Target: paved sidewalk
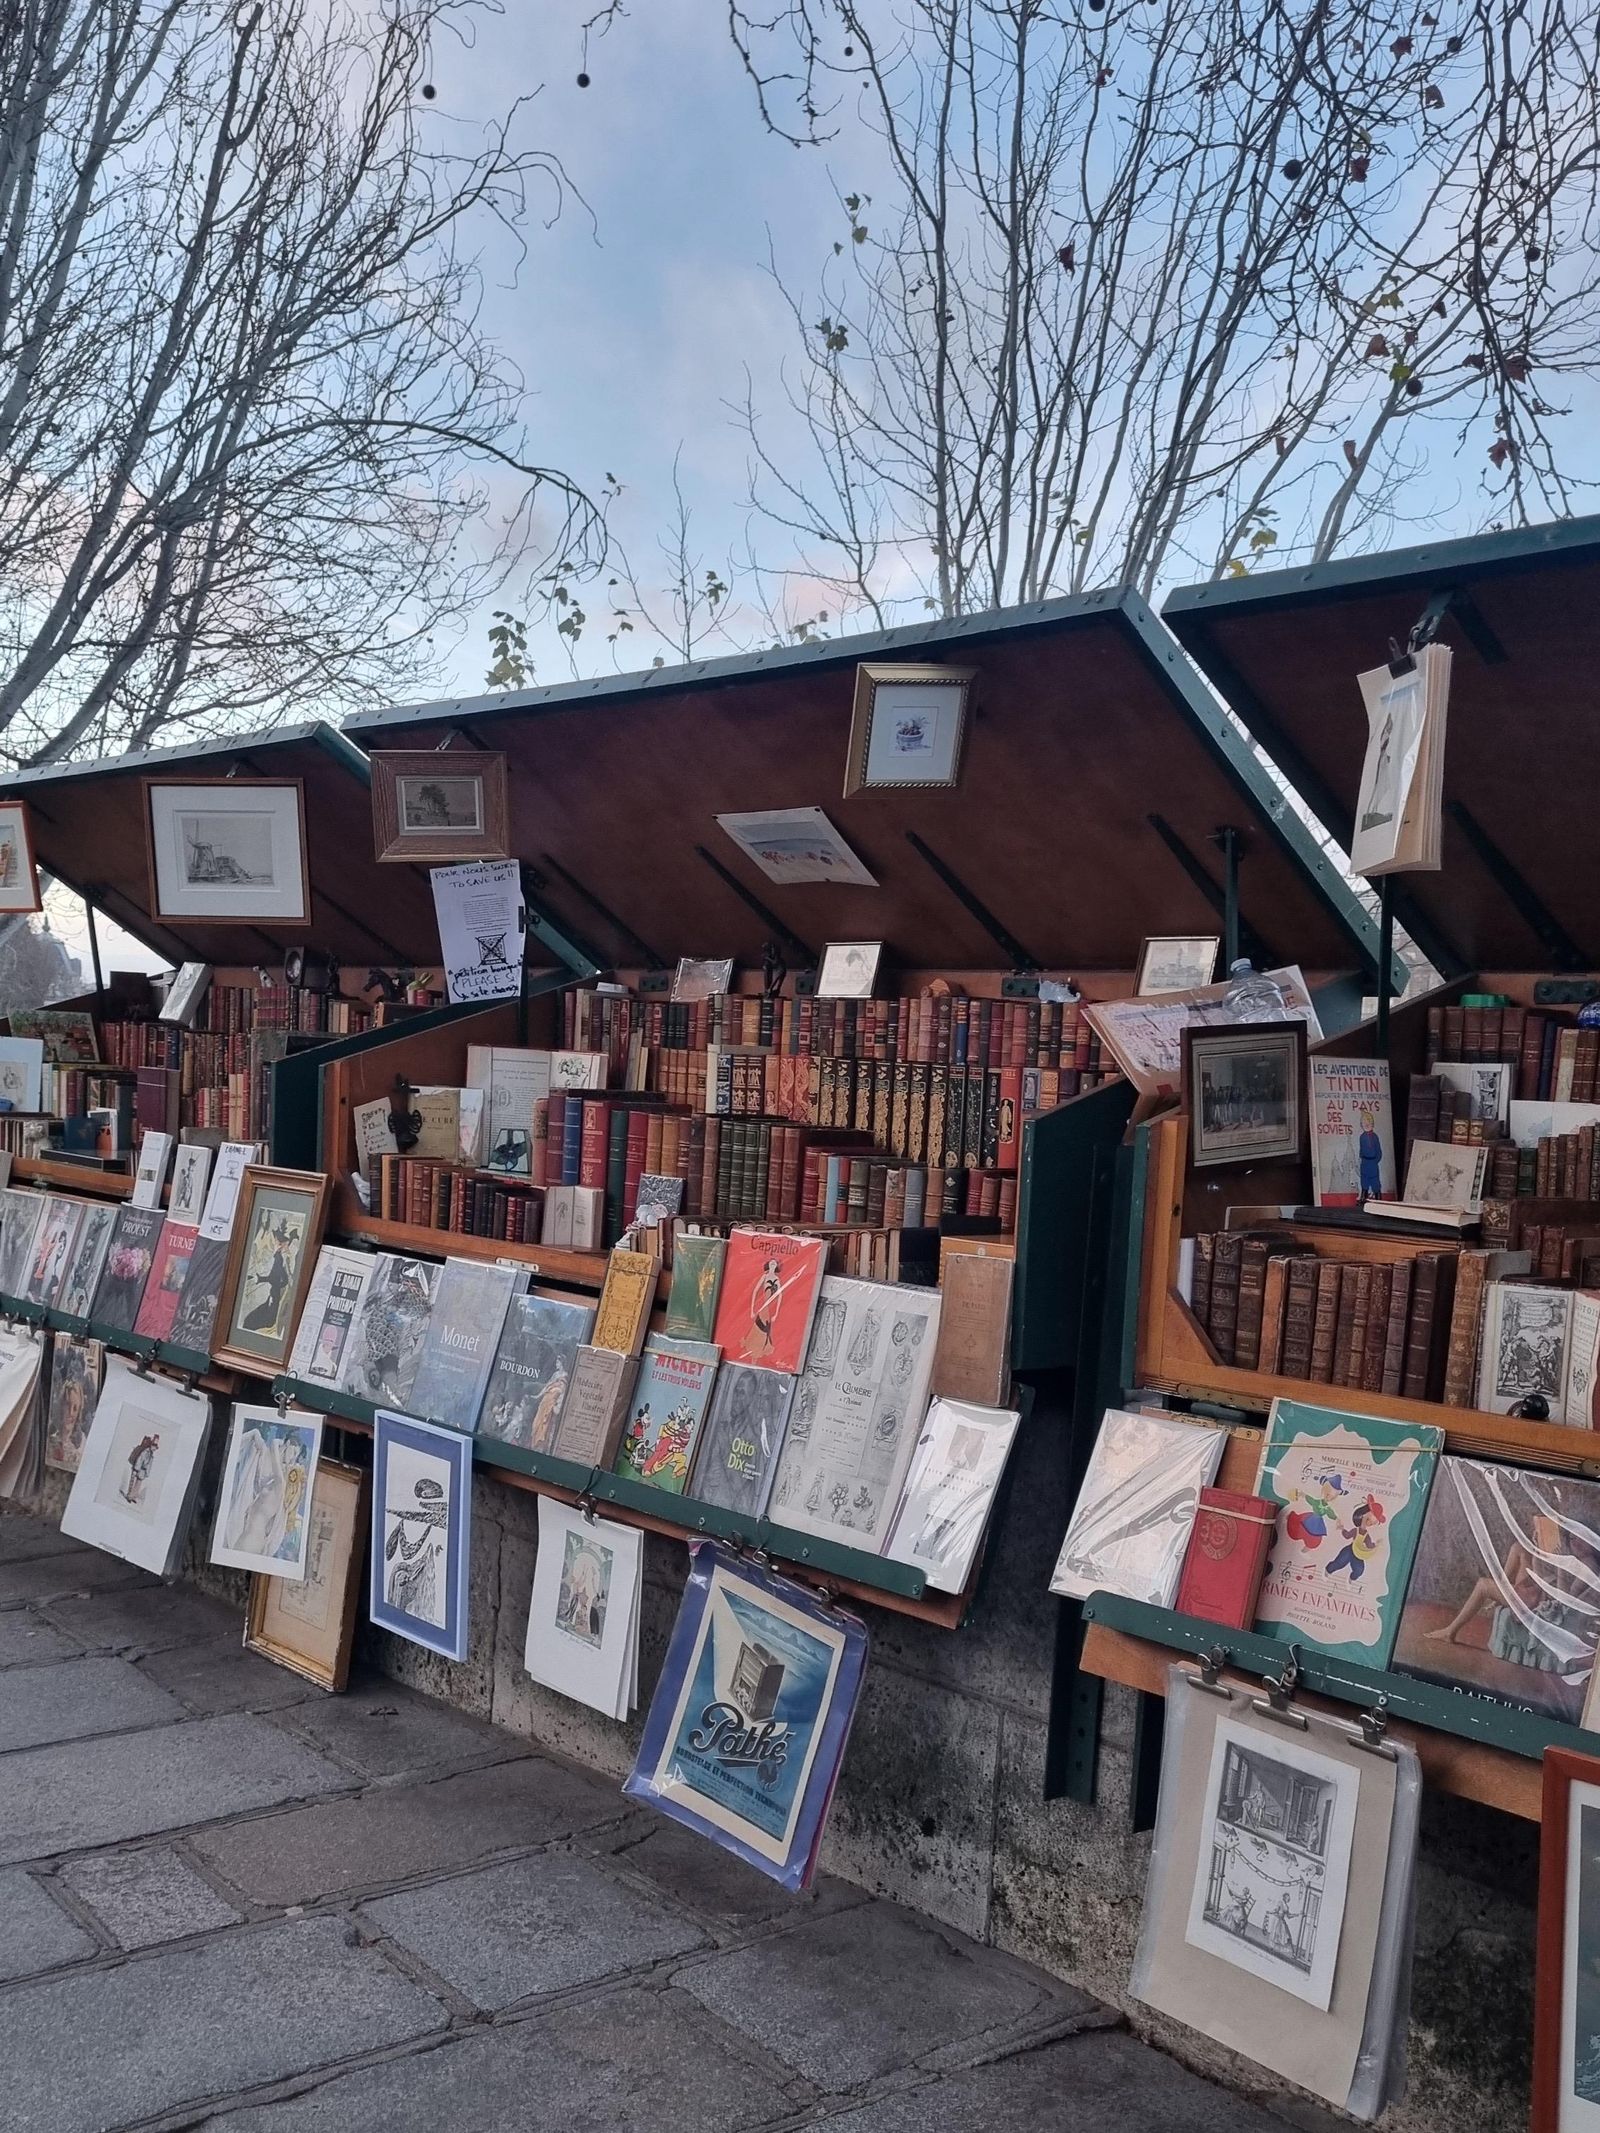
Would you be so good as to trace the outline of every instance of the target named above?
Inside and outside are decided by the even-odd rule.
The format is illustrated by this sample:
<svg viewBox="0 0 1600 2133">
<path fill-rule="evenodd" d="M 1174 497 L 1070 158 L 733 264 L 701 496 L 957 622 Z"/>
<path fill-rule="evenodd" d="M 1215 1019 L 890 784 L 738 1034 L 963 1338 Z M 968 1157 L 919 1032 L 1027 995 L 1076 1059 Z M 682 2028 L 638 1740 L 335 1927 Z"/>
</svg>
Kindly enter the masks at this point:
<svg viewBox="0 0 1600 2133">
<path fill-rule="evenodd" d="M 713 1848 L 625 1802 L 613 1784 L 379 1678 L 333 1700 L 240 1648 L 237 1614 L 188 1589 L 167 1587 L 30 1519 L 6 1516 L 0 1525 L 0 2118 L 8 2133 L 85 2133 L 202 2126 L 230 2133 L 493 2133 L 502 2128 L 698 2133 L 825 2124 L 834 2133 L 1000 2133 L 1022 2127 L 1105 2133 L 1281 2133 L 1283 2123 L 1131 2040 L 1097 2004 L 1035 1970 L 835 1880 L 794 1899 Z"/>
</svg>

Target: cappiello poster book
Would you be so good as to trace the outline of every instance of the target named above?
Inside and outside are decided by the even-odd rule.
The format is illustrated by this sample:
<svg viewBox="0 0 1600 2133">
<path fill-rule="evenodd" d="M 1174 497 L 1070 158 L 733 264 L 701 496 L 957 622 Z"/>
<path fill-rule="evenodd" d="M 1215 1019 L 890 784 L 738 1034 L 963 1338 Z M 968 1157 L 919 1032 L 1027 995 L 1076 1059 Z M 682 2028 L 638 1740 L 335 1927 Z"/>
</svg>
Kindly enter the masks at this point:
<svg viewBox="0 0 1600 2133">
<path fill-rule="evenodd" d="M 1438 1426 L 1404 1424 L 1277 1399 L 1271 1411 L 1255 1492 L 1280 1506 L 1257 1608 L 1257 1632 L 1312 1646 L 1327 1654 L 1381 1670 L 1390 1664 L 1407 1585 L 1445 1436 Z"/>
<path fill-rule="evenodd" d="M 827 1256 L 825 1239 L 735 1228 L 730 1237 L 713 1335 L 724 1360 L 794 1373 L 803 1365 Z"/>
</svg>

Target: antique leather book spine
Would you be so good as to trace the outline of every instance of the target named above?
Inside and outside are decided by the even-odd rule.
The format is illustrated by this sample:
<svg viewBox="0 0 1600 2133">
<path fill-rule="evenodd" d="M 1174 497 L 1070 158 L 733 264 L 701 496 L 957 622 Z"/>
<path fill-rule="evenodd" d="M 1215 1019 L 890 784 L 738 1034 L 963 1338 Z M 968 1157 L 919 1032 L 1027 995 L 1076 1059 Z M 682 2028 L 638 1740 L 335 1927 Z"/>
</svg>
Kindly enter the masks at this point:
<svg viewBox="0 0 1600 2133">
<path fill-rule="evenodd" d="M 1211 1337 L 1222 1361 L 1231 1365 L 1235 1359 L 1242 1257 L 1242 1237 L 1236 1232 L 1218 1232 L 1216 1238 L 1213 1262 L 1211 1320 Z"/>
<path fill-rule="evenodd" d="M 1410 1258 L 1394 1262 L 1390 1270 L 1390 1298 L 1380 1390 L 1386 1394 L 1398 1395 L 1402 1389 L 1414 1267 L 1414 1263 Z"/>
<path fill-rule="evenodd" d="M 1190 1307 L 1193 1315 L 1203 1330 L 1209 1334 L 1212 1300 L 1213 1260 L 1215 1240 L 1213 1233 L 1203 1233 L 1195 1237 Z"/>
<path fill-rule="evenodd" d="M 1343 1269 L 1339 1262 L 1324 1258 L 1317 1264 L 1315 1313 L 1309 1375 L 1315 1382 L 1332 1384 Z"/>
<path fill-rule="evenodd" d="M 1292 1260 L 1288 1272 L 1281 1363 L 1281 1375 L 1304 1380 L 1310 1378 L 1316 1309 L 1316 1292 L 1319 1261 L 1312 1256 Z"/>
<path fill-rule="evenodd" d="M 1215 1487 L 1202 1488 L 1174 1602 L 1175 1611 L 1245 1630 L 1254 1620 L 1257 1596 L 1276 1523 L 1278 1505 L 1268 1499 Z"/>
<path fill-rule="evenodd" d="M 1267 1258 L 1263 1290 L 1262 1316 L 1256 1368 L 1264 1374 L 1279 1375 L 1282 1356 L 1289 1273 L 1293 1260 L 1292 1255 L 1275 1253 Z"/>
<path fill-rule="evenodd" d="M 1438 1290 L 1438 1255 L 1423 1252 L 1412 1261 L 1412 1297 L 1405 1344 L 1405 1357 L 1402 1391 L 1407 1398 L 1426 1399 Z"/>
<path fill-rule="evenodd" d="M 1264 1303 L 1264 1289 L 1269 1246 L 1264 1238 L 1245 1238 L 1240 1257 L 1239 1294 L 1235 1334 L 1234 1362 L 1238 1368 L 1254 1370 L 1258 1367 Z"/>
<path fill-rule="evenodd" d="M 1349 1328 L 1348 1341 L 1342 1344 L 1336 1337 L 1336 1383 L 1344 1387 L 1359 1388 L 1364 1360 L 1370 1294 L 1371 1268 L 1365 1264 L 1346 1266 L 1341 1287 L 1340 1332 L 1348 1314 Z"/>
<path fill-rule="evenodd" d="M 1464 1250 L 1460 1256 L 1454 1300 L 1452 1306 L 1443 1393 L 1444 1404 L 1461 1407 L 1473 1405 L 1482 1314 L 1489 1255 L 1481 1250 Z"/>
<path fill-rule="evenodd" d="M 1369 1268 L 1369 1288 L 1366 1337 L 1359 1383 L 1361 1390 L 1381 1392 L 1391 1296 L 1392 1269 L 1388 1264 L 1376 1263 Z"/>
</svg>

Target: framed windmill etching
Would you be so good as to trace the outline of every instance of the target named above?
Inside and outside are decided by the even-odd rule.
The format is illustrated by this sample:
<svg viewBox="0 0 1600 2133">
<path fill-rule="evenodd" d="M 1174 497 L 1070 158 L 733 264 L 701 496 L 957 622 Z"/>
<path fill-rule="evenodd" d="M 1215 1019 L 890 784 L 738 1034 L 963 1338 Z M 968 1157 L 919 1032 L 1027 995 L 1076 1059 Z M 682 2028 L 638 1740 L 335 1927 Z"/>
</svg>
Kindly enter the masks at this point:
<svg viewBox="0 0 1600 2133">
<path fill-rule="evenodd" d="M 269 921 L 309 926 L 311 914 L 302 782 L 296 778 L 156 779 L 144 779 L 152 915 L 163 922 L 234 923 Z"/>
</svg>

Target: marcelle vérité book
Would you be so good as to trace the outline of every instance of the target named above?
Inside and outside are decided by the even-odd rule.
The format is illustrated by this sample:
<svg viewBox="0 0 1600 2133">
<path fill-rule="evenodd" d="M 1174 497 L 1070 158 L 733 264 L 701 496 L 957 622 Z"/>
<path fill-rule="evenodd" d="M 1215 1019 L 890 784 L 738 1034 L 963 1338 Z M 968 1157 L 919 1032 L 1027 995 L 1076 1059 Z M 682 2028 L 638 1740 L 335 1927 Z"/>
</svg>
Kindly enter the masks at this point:
<svg viewBox="0 0 1600 2133">
<path fill-rule="evenodd" d="M 736 1227 L 729 1237 L 713 1336 L 725 1360 L 793 1373 L 803 1367 L 829 1250 L 825 1239 Z"/>
<path fill-rule="evenodd" d="M 1277 1520 L 1257 1605 L 1257 1631 L 1381 1670 L 1389 1665 L 1426 1506 L 1444 1441 L 1444 1430 L 1430 1424 L 1408 1424 L 1278 1398 L 1271 1408 L 1255 1492 L 1279 1505 Z"/>
</svg>

